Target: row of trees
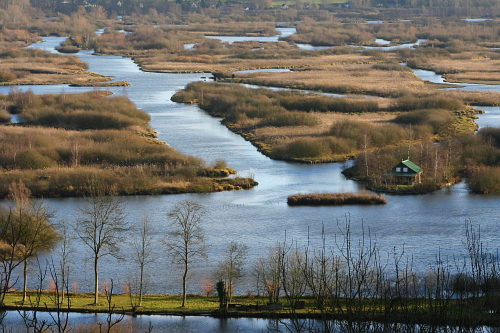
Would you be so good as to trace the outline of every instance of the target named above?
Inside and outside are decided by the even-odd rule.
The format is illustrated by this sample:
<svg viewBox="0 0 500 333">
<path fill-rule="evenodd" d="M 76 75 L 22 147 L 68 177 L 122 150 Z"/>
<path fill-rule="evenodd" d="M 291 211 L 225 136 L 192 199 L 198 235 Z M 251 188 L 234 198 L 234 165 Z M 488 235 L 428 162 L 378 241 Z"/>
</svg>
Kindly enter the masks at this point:
<svg viewBox="0 0 500 333">
<path fill-rule="evenodd" d="M 86 204 L 77 209 L 74 226 L 70 226 L 67 220 L 57 224 L 52 222 L 53 212 L 41 201 L 35 202 L 31 200 L 29 191 L 22 182 L 11 184 L 9 198 L 11 205 L 0 208 L 0 261 L 2 265 L 2 271 L 0 283 L 0 305 L 4 304 L 5 295 L 18 281 L 13 274 L 17 267 L 23 265 L 23 302 L 26 302 L 28 266 L 31 260 L 41 252 L 52 248 L 60 242 L 59 284 L 63 299 L 69 284 L 69 257 L 72 251 L 71 242 L 76 239 L 81 241 L 90 252 L 94 274 L 94 303 L 99 304 L 99 264 L 101 259 L 108 256 L 120 258 L 120 247 L 124 242 L 127 230 L 134 229 L 138 235 L 130 244 L 133 249 L 133 260 L 139 265 L 139 299 L 138 306 L 142 305 L 145 268 L 154 261 L 154 248 L 157 244 L 154 231 L 148 218 L 144 217 L 137 226 L 131 226 L 127 223 L 123 205 L 114 195 L 112 187 L 104 187 L 94 182 L 89 182 Z M 167 215 L 170 222 L 166 238 L 163 242 L 173 262 L 183 268 L 182 282 L 183 296 L 182 308 L 186 306 L 187 284 L 189 270 L 194 261 L 207 258 L 207 246 L 202 226 L 202 217 L 206 209 L 194 201 L 183 201 L 176 205 Z M 233 282 L 242 276 L 242 269 L 247 252 L 247 246 L 231 241 L 225 254 L 225 259 L 218 267 L 216 273 L 217 279 L 227 281 L 229 294 L 233 294 Z"/>
<path fill-rule="evenodd" d="M 327 238 L 323 232 L 322 245 L 299 247 L 296 242 L 286 240 L 269 249 L 268 255 L 257 260 L 251 269 L 258 294 L 267 296 L 269 303 L 285 302 L 293 318 L 299 319 L 296 310 L 302 308 L 304 300 L 311 300 L 323 319 L 342 318 L 351 324 L 362 318 L 389 321 L 405 320 L 415 323 L 427 320 L 443 323 L 450 322 L 473 324 L 481 318 L 474 318 L 470 309 L 484 309 L 495 312 L 500 306 L 500 300 L 497 295 L 500 290 L 499 256 L 482 244 L 479 231 L 467 220 L 465 225 L 467 258 L 461 259 L 442 258 L 437 254 L 435 264 L 425 273 L 417 273 L 412 261 L 405 257 L 404 249 L 395 248 L 386 257 L 380 251 L 375 239 L 363 225 L 360 239 L 354 239 L 350 219 L 346 217 L 345 222 L 337 221 L 338 230 L 334 238 Z M 61 241 L 61 259 L 55 275 L 58 290 L 62 291 L 60 305 L 64 300 L 64 291 L 68 289 L 68 257 L 72 230 L 63 223 L 58 228 L 50 222 L 51 213 L 47 207 L 29 200 L 29 191 L 21 184 L 11 184 L 11 207 L 3 207 L 0 216 L 1 261 L 2 267 L 0 300 L 3 304 L 7 291 L 17 282 L 13 274 L 15 268 L 24 264 L 25 268 L 36 254 L 53 246 L 57 240 Z M 110 189 L 103 189 L 93 185 L 89 186 L 87 204 L 79 209 L 74 232 L 79 240 L 91 250 L 95 276 L 95 303 L 99 303 L 99 261 L 106 256 L 118 256 L 125 234 L 131 227 L 125 222 L 124 209 Z M 202 220 L 204 207 L 194 201 L 182 201 L 168 213 L 169 226 L 164 243 L 172 260 L 182 267 L 183 303 L 186 307 L 186 291 L 188 272 L 194 262 L 207 256 Z M 223 253 L 223 259 L 217 267 L 214 278 L 218 281 L 217 288 L 223 309 L 230 302 L 237 282 L 244 276 L 248 247 L 232 241 Z M 154 261 L 152 248 L 158 244 L 148 219 L 144 218 L 140 224 L 134 244 L 134 259 L 140 268 L 139 307 L 142 302 L 144 270 Z M 289 324 L 303 325 L 292 320 Z M 52 263 L 51 269 L 55 272 L 56 266 Z M 28 270 L 24 269 L 24 282 Z M 105 293 L 112 293 L 107 286 Z"/>
</svg>

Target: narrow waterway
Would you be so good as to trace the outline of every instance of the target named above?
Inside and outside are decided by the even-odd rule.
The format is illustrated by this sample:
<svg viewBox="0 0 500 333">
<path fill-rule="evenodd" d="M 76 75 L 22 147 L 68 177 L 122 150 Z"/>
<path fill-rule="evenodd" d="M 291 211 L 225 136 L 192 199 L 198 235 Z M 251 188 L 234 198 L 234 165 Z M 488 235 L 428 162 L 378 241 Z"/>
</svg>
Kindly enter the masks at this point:
<svg viewBox="0 0 500 333">
<path fill-rule="evenodd" d="M 337 221 L 343 222 L 347 216 L 351 219 L 353 238 L 360 238 L 364 227 L 376 240 L 383 254 L 387 254 L 395 248 L 412 258 L 417 271 L 424 272 L 435 264 L 437 253 L 449 260 L 464 258 L 464 221 L 468 219 L 480 226 L 482 239 L 492 250 L 499 243 L 498 224 L 500 196 L 469 195 L 463 183 L 431 194 L 416 196 L 387 196 L 388 204 L 383 206 L 308 207 L 288 207 L 285 200 L 289 194 L 331 191 L 362 191 L 363 185 L 346 179 L 340 174 L 344 164 L 299 164 L 272 160 L 259 153 L 251 144 L 222 126 L 219 119 L 208 116 L 194 105 L 177 104 L 170 101 L 172 95 L 187 84 L 210 74 L 166 74 L 142 72 L 130 59 L 116 56 L 94 56 L 86 50 L 77 55 L 89 63 L 89 70 L 130 82 L 130 87 L 110 87 L 110 91 L 116 94 L 125 94 L 152 117 L 151 126 L 158 131 L 159 138 L 184 153 L 199 156 L 209 162 L 223 158 L 243 176 L 253 175 L 260 185 L 252 190 L 207 194 L 192 194 L 169 196 L 139 196 L 122 198 L 128 213 L 128 220 L 133 226 L 144 214 L 148 214 L 158 234 L 155 261 L 148 269 L 150 276 L 146 291 L 153 293 L 178 293 L 180 289 L 180 274 L 164 254 L 162 240 L 166 230 L 166 214 L 177 202 L 190 198 L 206 206 L 208 211 L 204 219 L 206 236 L 210 245 L 209 260 L 199 265 L 194 265 L 189 287 L 189 292 L 200 292 L 201 281 L 210 278 L 223 250 L 230 241 L 239 241 L 249 246 L 247 280 L 237 288 L 238 292 L 255 291 L 254 284 L 250 276 L 250 267 L 258 257 L 266 256 L 269 247 L 284 239 L 296 241 L 299 246 L 320 246 L 321 230 L 324 225 L 328 245 L 333 247 L 338 230 Z M 102 261 L 101 271 L 102 282 L 113 278 L 118 287 L 135 280 L 137 269 L 131 258 L 129 247 L 125 241 L 122 248 L 124 260 L 106 259 Z M 70 282 L 79 291 L 90 291 L 92 283 L 91 265 L 86 248 L 75 239 L 73 247 Z M 44 200 L 56 211 L 57 219 L 72 220 L 83 200 L 78 198 Z M 63 85 L 20 87 L 24 89 L 31 88 L 36 93 L 68 93 L 84 91 L 93 88 L 74 88 Z M 51 50 L 64 39 L 52 37 L 37 45 Z M 498 125 L 499 112 L 493 109 L 485 125 Z M 36 287 L 33 272 L 29 287 Z M 1 86 L 0 91 L 7 94 L 10 88 Z M 41 257 L 42 264 L 50 254 Z"/>
</svg>

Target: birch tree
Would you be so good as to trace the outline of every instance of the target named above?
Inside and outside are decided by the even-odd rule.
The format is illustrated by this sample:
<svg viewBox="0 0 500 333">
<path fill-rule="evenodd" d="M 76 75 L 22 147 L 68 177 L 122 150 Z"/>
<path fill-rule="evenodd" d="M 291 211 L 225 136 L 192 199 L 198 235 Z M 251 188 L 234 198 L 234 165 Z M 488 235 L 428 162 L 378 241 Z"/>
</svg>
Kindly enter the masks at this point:
<svg viewBox="0 0 500 333">
<path fill-rule="evenodd" d="M 138 231 L 138 236 L 133 243 L 134 255 L 134 261 L 138 264 L 140 269 L 139 284 L 139 302 L 138 306 L 142 306 L 143 291 L 144 281 L 144 271 L 147 265 L 154 262 L 153 245 L 154 236 L 151 227 L 149 218 L 146 216 L 144 216 L 141 223 L 140 227 Z"/>
<path fill-rule="evenodd" d="M 89 195 L 85 197 L 86 203 L 83 207 L 78 209 L 79 213 L 76 219 L 76 223 L 75 230 L 79 239 L 91 250 L 91 258 L 93 262 L 94 278 L 94 304 L 98 305 L 99 279 L 98 264 L 100 259 L 107 256 L 111 256 L 117 258 L 120 250 L 119 246 L 122 242 L 124 232 L 128 230 L 127 224 L 125 221 L 125 215 L 122 203 L 115 197 L 112 189 L 107 189 L 97 184 L 92 184 L 89 189 Z"/>
<path fill-rule="evenodd" d="M 186 306 L 186 290 L 187 278 L 190 266 L 195 261 L 203 258 L 207 258 L 207 246 L 205 243 L 205 239 L 201 225 L 203 216 L 205 211 L 203 206 L 193 201 L 187 200 L 177 204 L 167 215 L 171 222 L 169 226 L 170 229 L 167 234 L 168 238 L 166 242 L 167 250 L 173 262 L 183 268 L 182 286 L 183 292 L 182 308 Z"/>
</svg>

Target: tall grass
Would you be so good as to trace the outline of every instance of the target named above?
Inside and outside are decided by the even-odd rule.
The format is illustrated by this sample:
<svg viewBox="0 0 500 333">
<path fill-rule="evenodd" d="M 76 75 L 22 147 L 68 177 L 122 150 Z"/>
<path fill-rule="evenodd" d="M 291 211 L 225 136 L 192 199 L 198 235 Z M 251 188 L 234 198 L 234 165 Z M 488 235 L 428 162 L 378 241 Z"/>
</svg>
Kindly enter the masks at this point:
<svg viewBox="0 0 500 333">
<path fill-rule="evenodd" d="M 36 95 L 29 91 L 23 92 L 14 90 L 9 95 L 7 101 L 11 103 L 10 108 L 17 113 L 21 113 L 21 119 L 31 125 L 81 130 L 90 129 L 120 129 L 133 126 L 146 127 L 150 118 L 148 114 L 141 110 L 137 109 L 133 102 L 125 97 L 106 97 L 99 93 L 93 92 L 81 94 L 58 94 Z"/>
</svg>

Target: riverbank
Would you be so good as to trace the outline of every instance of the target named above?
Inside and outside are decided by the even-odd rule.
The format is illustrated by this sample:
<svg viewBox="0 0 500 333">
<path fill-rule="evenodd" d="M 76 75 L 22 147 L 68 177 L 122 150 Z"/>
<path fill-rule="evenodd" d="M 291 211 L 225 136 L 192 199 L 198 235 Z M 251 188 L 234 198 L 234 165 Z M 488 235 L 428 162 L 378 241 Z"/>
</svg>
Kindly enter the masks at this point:
<svg viewBox="0 0 500 333">
<path fill-rule="evenodd" d="M 430 300 L 420 301 L 416 299 L 387 299 L 373 300 L 365 304 L 363 309 L 359 309 L 347 299 L 340 298 L 334 301 L 336 305 L 319 308 L 317 299 L 311 296 L 303 296 L 297 301 L 296 306 L 291 307 L 286 298 L 281 298 L 279 303 L 268 303 L 268 298 L 256 296 L 235 296 L 225 311 L 219 310 L 219 301 L 217 296 L 205 296 L 192 294 L 188 296 L 186 308 L 181 308 L 182 296 L 178 295 L 143 295 L 143 306 L 138 307 L 138 295 L 122 294 L 114 294 L 106 299 L 103 294 L 101 304 L 93 305 L 93 294 L 70 293 L 66 295 L 65 301 L 58 307 L 54 302 L 56 294 L 49 292 L 38 293 L 31 291 L 28 295 L 28 301 L 22 305 L 22 292 L 10 292 L 6 294 L 4 310 L 10 311 L 31 311 L 57 313 L 102 313 L 125 314 L 134 316 L 145 315 L 180 316 L 202 316 L 232 318 L 308 319 L 315 320 L 346 320 L 355 322 L 362 321 L 372 321 L 384 323 L 401 323 L 429 325 L 449 325 L 478 326 L 485 325 L 495 327 L 500 327 L 500 320 L 495 313 L 471 306 L 469 304 L 482 304 L 483 300 L 475 298 L 455 300 Z M 345 309 L 334 309 L 339 304 L 344 304 Z"/>
</svg>

